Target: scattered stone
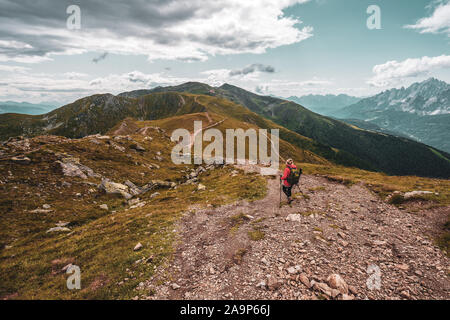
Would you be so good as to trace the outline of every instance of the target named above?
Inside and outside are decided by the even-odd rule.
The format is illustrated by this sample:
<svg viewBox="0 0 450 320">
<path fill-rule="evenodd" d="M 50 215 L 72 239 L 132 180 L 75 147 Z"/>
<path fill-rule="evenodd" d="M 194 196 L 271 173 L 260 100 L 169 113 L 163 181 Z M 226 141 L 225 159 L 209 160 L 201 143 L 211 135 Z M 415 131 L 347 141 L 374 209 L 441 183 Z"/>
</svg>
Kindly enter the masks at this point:
<svg viewBox="0 0 450 320">
<path fill-rule="evenodd" d="M 66 163 L 60 161 L 56 161 L 61 167 L 64 175 L 66 176 L 73 177 L 78 177 L 82 179 L 86 179 L 88 178 L 86 174 L 76 165 L 70 162 Z"/>
<path fill-rule="evenodd" d="M 46 204 L 45 203 L 42 207 L 45 209 L 49 209 L 52 207 L 50 205 Z"/>
<path fill-rule="evenodd" d="M 408 192 L 403 195 L 404 199 L 408 199 L 413 198 L 418 196 L 427 195 L 432 195 L 435 193 L 428 191 L 411 191 L 413 192 Z"/>
<path fill-rule="evenodd" d="M 301 215 L 299 214 L 290 214 L 286 217 L 286 221 L 299 222 L 301 222 Z"/>
<path fill-rule="evenodd" d="M 136 244 L 136 245 L 133 250 L 136 251 L 138 251 L 143 248 L 143 245 L 140 243 Z"/>
<path fill-rule="evenodd" d="M 406 264 L 397 264 L 396 267 L 397 268 L 401 270 L 406 272 L 407 271 L 409 270 L 409 266 Z"/>
<path fill-rule="evenodd" d="M 53 211 L 53 210 L 40 209 L 36 209 L 29 212 L 32 213 L 49 213 Z"/>
<path fill-rule="evenodd" d="M 303 274 L 300 274 L 299 279 L 301 282 L 302 283 L 308 288 L 312 287 L 311 286 L 311 284 L 306 274 L 305 273 L 301 273 Z"/>
<path fill-rule="evenodd" d="M 326 295 L 331 297 L 333 295 L 332 290 L 326 283 L 318 282 L 314 282 L 313 287 L 314 289 L 323 293 Z"/>
<path fill-rule="evenodd" d="M 68 264 L 61 269 L 61 271 L 65 272 L 74 264 L 71 263 L 69 264 Z"/>
<path fill-rule="evenodd" d="M 202 184 L 199 184 L 197 188 L 198 191 L 201 191 L 206 190 L 206 186 Z"/>
<path fill-rule="evenodd" d="M 331 274 L 327 279 L 327 281 L 329 285 L 331 288 L 339 290 L 340 293 L 344 294 L 348 294 L 348 286 L 341 276 L 337 274 Z"/>
<path fill-rule="evenodd" d="M 151 199 L 156 197 L 160 195 L 160 193 L 158 192 L 153 193 L 150 197 Z"/>
<path fill-rule="evenodd" d="M 273 291 L 278 289 L 283 283 L 283 281 L 281 280 L 276 279 L 273 277 L 269 277 L 267 282 L 267 286 L 269 290 Z"/>
<path fill-rule="evenodd" d="M 92 169 L 86 166 L 81 164 L 79 158 L 71 157 L 65 157 L 67 158 L 62 158 L 61 161 L 56 161 L 61 167 L 64 175 L 66 176 L 73 177 L 78 177 L 83 179 L 87 179 L 89 177 L 100 177 L 99 175 L 95 173 Z"/>
<path fill-rule="evenodd" d="M 257 284 L 256 287 L 258 288 L 265 289 L 266 287 L 266 281 L 263 280 Z"/>
<path fill-rule="evenodd" d="M 172 287 L 173 290 L 179 290 L 177 289 L 182 288 L 176 283 L 172 283 L 171 287 Z"/>
<path fill-rule="evenodd" d="M 400 295 L 402 297 L 406 299 L 411 300 L 411 296 L 407 290 L 405 290 L 401 292 Z"/>
<path fill-rule="evenodd" d="M 108 211 L 109 209 L 107 205 L 108 204 L 104 204 L 100 205 L 100 208 L 104 210 Z"/>
<path fill-rule="evenodd" d="M 57 232 L 70 232 L 71 230 L 69 228 L 65 227 L 61 227 L 57 226 L 59 227 L 54 227 L 49 229 L 49 230 L 45 231 L 48 233 Z"/>
<path fill-rule="evenodd" d="M 288 273 L 292 275 L 299 274 L 297 273 L 301 272 L 301 267 L 297 265 L 294 267 L 289 267 L 287 270 Z"/>
<path fill-rule="evenodd" d="M 146 150 L 146 149 L 137 143 L 133 143 L 135 144 L 130 145 L 130 148 L 135 150 L 139 152 L 145 152 Z"/>
<path fill-rule="evenodd" d="M 27 164 L 31 163 L 31 159 L 25 156 L 21 157 L 12 157 L 11 160 L 12 161 L 19 164 Z"/>
<path fill-rule="evenodd" d="M 358 289 L 357 291 L 356 287 L 349 285 L 348 288 L 350 293 L 354 295 L 357 295 L 358 293 Z"/>
<path fill-rule="evenodd" d="M 128 192 L 129 190 L 128 186 L 127 186 L 123 184 L 113 182 L 108 179 L 103 179 L 99 187 L 99 189 L 104 191 L 108 194 L 121 194 L 124 198 L 128 199 L 132 199 L 132 195 Z"/>
</svg>

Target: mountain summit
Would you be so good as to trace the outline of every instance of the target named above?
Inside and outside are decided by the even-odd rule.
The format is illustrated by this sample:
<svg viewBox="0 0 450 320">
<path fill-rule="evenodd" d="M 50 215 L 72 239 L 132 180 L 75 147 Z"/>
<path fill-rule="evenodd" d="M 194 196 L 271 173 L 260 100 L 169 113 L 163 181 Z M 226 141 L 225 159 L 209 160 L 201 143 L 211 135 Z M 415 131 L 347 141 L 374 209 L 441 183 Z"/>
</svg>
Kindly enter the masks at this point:
<svg viewBox="0 0 450 320">
<path fill-rule="evenodd" d="M 415 83 L 407 88 L 394 89 L 388 90 L 369 98 L 363 99 L 357 103 L 342 109 L 338 114 L 341 117 L 345 118 L 363 115 L 366 113 L 377 113 L 385 111 L 397 111 L 420 115 L 420 116 L 431 115 L 450 114 L 450 85 L 445 82 L 434 78 L 431 78 L 420 83 Z"/>
</svg>

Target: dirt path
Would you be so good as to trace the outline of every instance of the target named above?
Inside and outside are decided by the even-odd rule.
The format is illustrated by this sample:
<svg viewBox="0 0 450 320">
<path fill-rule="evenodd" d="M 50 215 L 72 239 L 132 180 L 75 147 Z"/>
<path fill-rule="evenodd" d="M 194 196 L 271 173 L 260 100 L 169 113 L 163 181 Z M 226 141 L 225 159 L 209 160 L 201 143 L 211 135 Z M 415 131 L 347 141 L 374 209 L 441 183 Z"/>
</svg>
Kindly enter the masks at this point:
<svg viewBox="0 0 450 320">
<path fill-rule="evenodd" d="M 202 132 L 203 131 L 208 129 L 219 125 L 225 121 L 226 119 L 227 118 L 222 119 L 222 120 L 215 123 L 212 123 L 212 120 L 207 112 L 206 113 L 206 117 L 208 118 L 209 124 L 207 127 L 199 129 L 192 133 L 190 139 L 190 143 L 188 146 L 189 150 L 194 145 L 196 136 Z"/>
<path fill-rule="evenodd" d="M 169 280 L 157 286 L 158 277 L 148 280 L 145 287 L 155 293 L 147 299 L 316 299 L 324 295 L 317 287 L 317 283 L 325 283 L 328 276 L 335 273 L 340 275 L 350 287 L 349 297 L 357 299 L 450 299 L 450 283 L 448 278 L 449 260 L 427 237 L 437 227 L 437 223 L 449 212 L 450 207 L 412 214 L 383 202 L 361 185 L 347 187 L 317 176 L 302 176 L 301 187 L 304 196 L 297 194 L 297 199 L 290 207 L 286 205 L 279 209 L 279 185 L 277 180 L 268 180 L 268 194 L 264 199 L 251 203 L 243 201 L 223 207 L 198 210 L 193 213 L 186 213 L 178 227 L 180 238 L 172 265 L 158 274 L 169 274 Z M 367 273 L 369 265 L 378 270 L 381 281 L 379 290 L 369 290 L 366 282 L 377 275 Z M 261 230 L 265 235 L 264 239 L 257 241 L 250 240 L 248 231 Z M 232 218 L 240 214 L 247 215 L 241 222 L 240 228 L 233 228 Z M 299 221 L 292 221 L 285 219 L 292 214 Z"/>
</svg>

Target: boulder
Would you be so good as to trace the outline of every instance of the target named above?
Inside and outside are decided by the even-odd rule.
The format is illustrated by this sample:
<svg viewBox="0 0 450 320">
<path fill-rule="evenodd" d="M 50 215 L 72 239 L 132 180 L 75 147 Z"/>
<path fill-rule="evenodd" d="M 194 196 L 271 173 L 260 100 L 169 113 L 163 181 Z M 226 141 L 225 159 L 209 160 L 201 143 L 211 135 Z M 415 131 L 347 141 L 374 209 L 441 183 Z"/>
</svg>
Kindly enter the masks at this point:
<svg viewBox="0 0 450 320">
<path fill-rule="evenodd" d="M 68 162 L 56 161 L 61 167 L 64 175 L 66 176 L 73 177 L 78 177 L 82 179 L 86 179 L 88 178 L 87 176 L 76 164 Z"/>
<path fill-rule="evenodd" d="M 121 195 L 128 200 L 132 198 L 132 196 L 129 192 L 129 187 L 123 184 L 113 182 L 108 179 L 103 179 L 99 187 L 99 189 L 104 191 L 108 194 L 119 194 Z"/>
<path fill-rule="evenodd" d="M 129 188 L 129 193 L 133 195 L 134 196 L 139 195 L 142 191 L 141 189 L 131 182 L 132 181 L 127 180 L 124 184 Z"/>
<path fill-rule="evenodd" d="M 143 248 L 143 245 L 140 243 L 136 244 L 136 245 L 133 250 L 136 251 L 138 251 Z"/>
<path fill-rule="evenodd" d="M 132 143 L 134 144 L 130 145 L 130 148 L 135 150 L 139 152 L 145 152 L 146 150 L 146 149 L 137 143 Z"/>
<path fill-rule="evenodd" d="M 428 191 L 411 191 L 413 192 L 408 192 L 403 195 L 404 198 L 407 199 L 413 198 L 419 196 L 428 195 L 432 195 L 435 193 Z"/>
</svg>

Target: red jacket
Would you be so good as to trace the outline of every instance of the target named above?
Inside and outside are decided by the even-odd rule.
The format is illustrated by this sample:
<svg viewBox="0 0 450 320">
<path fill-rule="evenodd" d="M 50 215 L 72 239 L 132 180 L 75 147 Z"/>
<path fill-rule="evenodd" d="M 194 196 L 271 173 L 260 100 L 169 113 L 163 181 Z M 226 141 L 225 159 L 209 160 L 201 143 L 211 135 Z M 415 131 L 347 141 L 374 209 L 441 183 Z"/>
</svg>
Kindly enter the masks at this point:
<svg viewBox="0 0 450 320">
<path fill-rule="evenodd" d="M 291 187 L 291 186 L 287 181 L 287 179 L 290 173 L 290 168 L 296 169 L 297 167 L 294 165 L 287 165 L 287 166 L 284 171 L 283 176 L 282 175 L 281 180 L 283 180 L 283 184 L 287 187 Z"/>
</svg>

